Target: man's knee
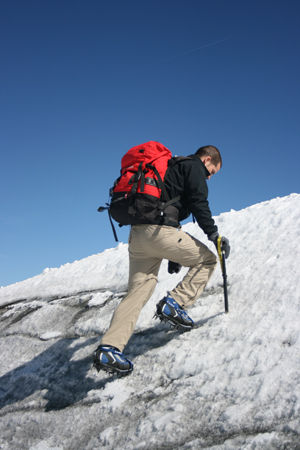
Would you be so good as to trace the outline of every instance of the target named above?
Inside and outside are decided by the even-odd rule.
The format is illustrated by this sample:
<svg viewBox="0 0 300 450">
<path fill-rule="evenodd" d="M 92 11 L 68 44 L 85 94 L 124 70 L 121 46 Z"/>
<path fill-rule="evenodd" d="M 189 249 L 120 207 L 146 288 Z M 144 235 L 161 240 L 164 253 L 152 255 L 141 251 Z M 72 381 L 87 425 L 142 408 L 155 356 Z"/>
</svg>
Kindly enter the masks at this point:
<svg viewBox="0 0 300 450">
<path fill-rule="evenodd" d="M 202 259 L 202 264 L 209 266 L 214 268 L 217 264 L 217 258 L 215 254 L 211 251 L 208 248 L 207 251 L 203 260 Z"/>
<path fill-rule="evenodd" d="M 152 285 L 153 283 L 154 287 L 157 283 L 158 278 L 156 274 L 145 274 L 140 272 L 135 274 L 133 275 L 135 276 L 130 277 L 128 284 L 128 290 L 133 291 L 134 291 L 141 288 L 145 288 L 146 285 Z"/>
</svg>

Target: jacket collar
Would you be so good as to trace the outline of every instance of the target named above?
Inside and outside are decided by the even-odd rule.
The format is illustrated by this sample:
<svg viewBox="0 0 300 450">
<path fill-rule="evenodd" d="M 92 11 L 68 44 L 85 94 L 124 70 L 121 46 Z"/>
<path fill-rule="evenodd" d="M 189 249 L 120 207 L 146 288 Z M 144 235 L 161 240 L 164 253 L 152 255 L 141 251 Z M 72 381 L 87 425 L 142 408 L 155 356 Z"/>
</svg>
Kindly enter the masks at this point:
<svg viewBox="0 0 300 450">
<path fill-rule="evenodd" d="M 200 157 L 194 154 L 190 155 L 189 156 L 189 157 L 197 161 L 199 161 L 200 164 L 205 174 L 206 179 L 207 178 L 211 175 L 210 173 L 207 169 L 203 162 L 203 161 L 199 158 Z"/>
</svg>

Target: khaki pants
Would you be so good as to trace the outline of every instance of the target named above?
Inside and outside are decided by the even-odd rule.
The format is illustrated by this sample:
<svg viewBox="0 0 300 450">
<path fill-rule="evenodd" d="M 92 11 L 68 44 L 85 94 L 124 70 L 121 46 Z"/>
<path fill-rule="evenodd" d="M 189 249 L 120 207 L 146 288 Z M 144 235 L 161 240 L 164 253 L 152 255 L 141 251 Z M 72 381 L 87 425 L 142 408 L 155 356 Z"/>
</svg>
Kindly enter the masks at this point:
<svg viewBox="0 0 300 450">
<path fill-rule="evenodd" d="M 130 260 L 129 273 L 128 294 L 120 303 L 114 314 L 109 329 L 102 338 L 101 345 L 113 345 L 122 351 L 133 333 L 137 320 L 142 309 L 151 296 L 157 283 L 157 276 L 162 260 L 167 259 L 191 268 L 183 279 L 169 294 L 184 308 L 191 306 L 199 297 L 213 272 L 216 264 L 216 257 L 206 246 L 196 239 L 183 231 L 170 226 L 148 225 L 136 225 L 131 228 L 129 239 L 129 256 Z"/>
</svg>

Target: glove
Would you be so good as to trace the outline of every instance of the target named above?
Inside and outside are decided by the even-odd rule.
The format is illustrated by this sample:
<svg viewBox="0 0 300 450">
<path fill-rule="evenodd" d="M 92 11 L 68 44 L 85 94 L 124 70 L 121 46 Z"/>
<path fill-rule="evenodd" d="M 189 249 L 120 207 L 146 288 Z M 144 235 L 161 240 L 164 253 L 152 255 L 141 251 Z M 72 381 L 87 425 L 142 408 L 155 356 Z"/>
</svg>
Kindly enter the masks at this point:
<svg viewBox="0 0 300 450">
<path fill-rule="evenodd" d="M 221 239 L 221 251 L 224 252 L 225 258 L 226 260 L 229 256 L 230 252 L 230 246 L 229 241 L 226 237 L 222 236 Z M 215 245 L 217 250 L 218 250 L 218 242 L 219 234 L 220 233 L 216 232 L 207 237 L 209 238 L 208 239 L 212 241 Z"/>
<path fill-rule="evenodd" d="M 168 271 L 170 274 L 177 273 L 179 272 L 182 266 L 178 263 L 171 261 L 169 261 L 168 264 Z"/>
</svg>

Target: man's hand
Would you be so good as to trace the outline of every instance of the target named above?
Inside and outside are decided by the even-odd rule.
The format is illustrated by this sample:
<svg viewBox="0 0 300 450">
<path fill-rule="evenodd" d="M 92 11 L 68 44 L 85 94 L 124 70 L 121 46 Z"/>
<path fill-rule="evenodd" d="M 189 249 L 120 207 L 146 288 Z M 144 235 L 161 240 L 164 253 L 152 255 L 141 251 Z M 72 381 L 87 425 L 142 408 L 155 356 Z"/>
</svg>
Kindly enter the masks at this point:
<svg viewBox="0 0 300 450">
<path fill-rule="evenodd" d="M 229 256 L 230 252 L 230 246 L 229 241 L 226 237 L 222 236 L 221 239 L 221 251 L 224 252 L 224 253 L 226 260 Z M 219 234 L 220 233 L 216 232 L 209 236 L 208 235 L 208 239 L 212 241 L 215 245 L 218 251 L 218 242 Z"/>
<path fill-rule="evenodd" d="M 179 272 L 182 266 L 178 263 L 171 261 L 169 261 L 168 264 L 168 271 L 170 274 L 177 273 Z"/>
</svg>

